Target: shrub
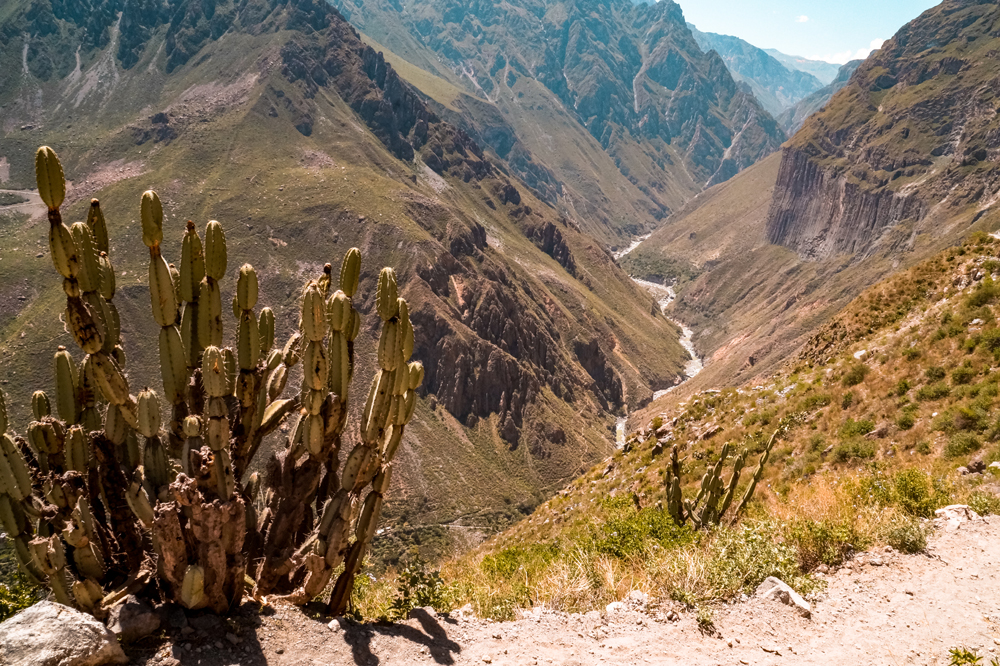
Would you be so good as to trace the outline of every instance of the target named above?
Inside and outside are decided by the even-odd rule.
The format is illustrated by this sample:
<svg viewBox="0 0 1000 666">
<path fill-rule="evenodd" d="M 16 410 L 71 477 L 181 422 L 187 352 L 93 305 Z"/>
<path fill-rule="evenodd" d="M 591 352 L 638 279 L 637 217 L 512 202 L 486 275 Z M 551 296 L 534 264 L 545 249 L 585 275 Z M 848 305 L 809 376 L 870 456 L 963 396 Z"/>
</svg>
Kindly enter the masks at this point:
<svg viewBox="0 0 1000 666">
<path fill-rule="evenodd" d="M 769 576 L 776 576 L 800 592 L 807 592 L 815 585 L 799 571 L 797 553 L 792 545 L 780 543 L 775 538 L 778 533 L 778 526 L 770 521 L 751 521 L 732 528 L 720 528 L 711 546 L 708 567 L 708 579 L 720 596 L 728 596 L 741 591 L 751 593 Z"/>
<path fill-rule="evenodd" d="M 925 441 L 921 441 L 916 445 L 915 449 L 917 453 L 924 455 L 929 455 L 932 451 L 929 442 Z"/>
<path fill-rule="evenodd" d="M 1000 349 L 1000 328 L 993 327 L 991 328 L 984 329 L 980 335 L 980 343 L 983 347 L 992 352 L 995 352 Z"/>
<path fill-rule="evenodd" d="M 863 439 L 852 439 L 835 447 L 833 451 L 833 457 L 836 462 L 847 462 L 853 460 L 861 460 L 874 458 L 876 453 L 876 448 L 874 443 Z"/>
<path fill-rule="evenodd" d="M 905 431 L 912 429 L 915 424 L 915 417 L 912 412 L 906 411 L 901 414 L 896 420 L 896 424 L 899 429 Z"/>
<path fill-rule="evenodd" d="M 840 435 L 846 438 L 865 435 L 873 431 L 875 427 L 874 421 L 868 420 L 860 420 L 856 421 L 849 417 L 840 430 Z"/>
<path fill-rule="evenodd" d="M 918 390 L 916 394 L 917 401 L 932 401 L 942 399 L 950 395 L 950 388 L 945 384 L 940 382 L 933 384 L 925 385 Z"/>
<path fill-rule="evenodd" d="M 597 527 L 591 539 L 590 546 L 597 552 L 623 559 L 643 556 L 654 542 L 666 548 L 690 542 L 693 537 L 690 527 L 678 527 L 667 511 L 658 508 L 650 507 L 637 510 L 630 496 L 618 495 L 603 502 L 608 518 Z"/>
<path fill-rule="evenodd" d="M 804 398 L 799 408 L 799 411 L 810 411 L 816 408 L 828 406 L 832 401 L 831 397 L 826 394 L 813 394 Z"/>
<path fill-rule="evenodd" d="M 906 349 L 902 353 L 902 355 L 906 361 L 912 361 L 918 359 L 922 354 L 921 350 L 915 347 L 911 347 Z"/>
<path fill-rule="evenodd" d="M 898 551 L 904 553 L 913 554 L 921 552 L 926 549 L 927 542 L 926 533 L 920 525 L 913 522 L 892 527 L 885 536 L 886 543 Z"/>
<path fill-rule="evenodd" d="M 822 564 L 833 566 L 842 563 L 852 552 L 864 550 L 869 544 L 857 529 L 854 522 L 850 520 L 828 521 L 818 521 L 807 519 L 798 519 L 790 525 L 788 539 L 796 548 L 800 568 L 804 571 L 809 571 Z"/>
<path fill-rule="evenodd" d="M 911 388 L 910 382 L 905 379 L 900 379 L 895 388 L 895 396 L 901 397 L 905 396 Z"/>
<path fill-rule="evenodd" d="M 966 301 L 967 306 L 971 308 L 980 307 L 994 301 L 1000 292 L 1000 289 L 994 282 L 990 276 L 986 276 L 979 284 L 976 288 L 969 296 Z"/>
<path fill-rule="evenodd" d="M 908 468 L 896 472 L 892 478 L 894 497 L 890 498 L 890 503 L 896 504 L 905 512 L 916 517 L 932 517 L 934 510 L 942 505 L 941 499 L 928 475 L 917 468 Z"/>
<path fill-rule="evenodd" d="M 962 366 L 952 371 L 952 381 L 953 385 L 963 385 L 971 383 L 977 374 L 976 369 L 966 366 Z"/>
<path fill-rule="evenodd" d="M 853 387 L 863 382 L 869 371 L 868 367 L 863 364 L 859 363 L 852 366 L 844 376 L 842 380 L 842 384 L 847 387 Z"/>
<path fill-rule="evenodd" d="M 411 611 L 415 608 L 431 607 L 439 611 L 448 611 L 451 607 L 448 598 L 448 589 L 437 570 L 428 572 L 425 565 L 419 558 L 406 565 L 399 575 L 397 592 L 399 596 L 393 601 L 389 609 L 389 619 L 406 619 Z"/>
<path fill-rule="evenodd" d="M 946 377 L 946 372 L 943 368 L 936 366 L 926 368 L 925 372 L 925 376 L 929 384 L 930 383 L 937 382 L 942 380 Z"/>
<path fill-rule="evenodd" d="M 968 432 L 959 432 L 951 437 L 944 450 L 944 456 L 947 458 L 957 458 L 979 450 L 981 443 L 977 437 L 973 434 Z"/>
<path fill-rule="evenodd" d="M 849 391 L 850 392 L 845 393 L 841 401 L 841 406 L 843 410 L 846 410 L 852 406 L 854 402 L 854 393 Z"/>
<path fill-rule="evenodd" d="M 663 421 L 662 417 L 658 416 L 653 418 L 651 425 L 654 431 L 659 429 L 663 425 Z"/>
<path fill-rule="evenodd" d="M 1000 497 L 988 492 L 980 491 L 974 491 L 970 496 L 967 503 L 970 508 L 978 514 L 983 516 L 988 515 L 1000 514 Z"/>
</svg>

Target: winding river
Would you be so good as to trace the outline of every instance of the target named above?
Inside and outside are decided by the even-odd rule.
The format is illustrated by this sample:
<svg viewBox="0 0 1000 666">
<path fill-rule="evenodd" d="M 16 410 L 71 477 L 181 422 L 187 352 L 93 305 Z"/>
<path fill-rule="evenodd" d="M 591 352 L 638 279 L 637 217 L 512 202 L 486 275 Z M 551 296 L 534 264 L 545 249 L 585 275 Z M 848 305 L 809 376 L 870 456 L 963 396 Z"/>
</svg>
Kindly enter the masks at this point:
<svg viewBox="0 0 1000 666">
<path fill-rule="evenodd" d="M 681 329 L 682 335 L 679 341 L 683 348 L 689 353 L 691 358 L 686 364 L 684 370 L 686 379 L 675 386 L 665 390 L 654 392 L 654 401 L 672 391 L 701 372 L 704 366 L 703 361 L 698 355 L 693 342 L 693 330 L 676 320 L 669 319 Z M 643 280 L 632 278 L 634 282 L 646 289 L 656 298 L 662 312 L 666 315 L 666 308 L 677 298 L 673 287 Z M 626 416 L 618 419 L 616 431 L 616 443 L 619 448 L 624 447 L 626 428 Z M 644 241 L 649 238 L 649 234 L 636 239 L 626 248 L 614 254 L 616 260 L 625 256 L 636 249 Z"/>
</svg>

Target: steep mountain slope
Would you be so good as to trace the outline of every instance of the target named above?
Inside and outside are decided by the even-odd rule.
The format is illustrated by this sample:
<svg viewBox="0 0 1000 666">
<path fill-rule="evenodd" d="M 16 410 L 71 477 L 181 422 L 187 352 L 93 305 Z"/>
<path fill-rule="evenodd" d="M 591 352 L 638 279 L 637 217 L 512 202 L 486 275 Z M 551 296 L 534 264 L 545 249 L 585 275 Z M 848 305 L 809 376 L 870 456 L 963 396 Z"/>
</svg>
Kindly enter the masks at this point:
<svg viewBox="0 0 1000 666">
<path fill-rule="evenodd" d="M 823 83 L 813 75 L 796 69 L 790 69 L 763 50 L 739 38 L 715 33 L 705 33 L 688 24 L 693 36 L 703 51 L 714 50 L 723 58 L 734 78 L 739 82 L 747 83 L 762 106 L 776 118 L 784 111 L 812 93 L 823 87 Z"/>
<path fill-rule="evenodd" d="M 615 413 L 648 400 L 653 390 L 674 384 L 687 358 L 674 328 L 596 242 L 492 163 L 466 134 L 439 118 L 331 6 L 319 0 L 259 0 L 207 3 L 173 0 L 140 4 L 97 0 L 89 3 L 7 2 L 0 11 L 0 63 L 12 74 L 1 86 L 0 188 L 29 188 L 34 180 L 33 153 L 41 143 L 57 147 L 72 185 L 63 215 L 80 220 L 92 195 L 101 198 L 113 239 L 112 258 L 120 272 L 117 297 L 135 386 L 159 372 L 152 325 L 137 211 L 141 191 L 153 186 L 164 200 L 168 223 L 163 254 L 176 261 L 184 219 L 223 221 L 232 262 L 252 262 L 261 276 L 262 302 L 275 310 L 280 335 L 297 325 L 299 286 L 354 245 L 364 253 L 360 382 L 370 375 L 373 281 L 381 265 L 395 265 L 416 328 L 416 356 L 428 373 L 390 493 L 388 515 L 397 527 L 464 521 L 485 530 L 530 507 L 610 450 Z M 38 218 L 0 214 L 0 360 L 14 424 L 26 423 L 29 392 L 51 386 L 51 354 L 67 337 L 57 316 L 62 291 L 46 257 L 45 231 Z M 223 298 L 229 298 L 235 281 L 223 280 Z"/>
<path fill-rule="evenodd" d="M 725 382 L 758 380 L 773 370 L 813 332 L 866 287 L 957 242 L 973 230 L 995 230 L 1000 223 L 1000 211 L 993 206 L 995 171 L 991 158 L 996 115 L 991 106 L 992 87 L 981 82 L 994 80 L 991 30 L 998 10 L 994 4 L 946 3 L 916 19 L 861 66 L 848 85 L 785 146 L 781 161 L 764 161 L 724 185 L 705 192 L 669 220 L 623 262 L 628 271 L 664 281 L 681 279 L 672 314 L 695 331 L 694 343 L 707 360 L 705 369 L 690 385 L 691 390 Z M 899 84 L 877 93 L 862 92 L 862 83 L 879 71 L 912 71 L 923 71 L 927 79 L 918 84 Z M 963 54 L 961 73 L 954 74 L 928 63 L 951 63 L 957 52 Z M 910 58 L 904 53 L 930 41 L 937 45 Z M 935 158 L 930 145 L 946 145 L 947 151 Z M 950 149 L 949 133 L 962 131 L 952 137 L 962 146 Z M 984 162 L 973 163 L 979 150 Z"/>
<path fill-rule="evenodd" d="M 818 111 L 829 102 L 833 95 L 846 85 L 854 71 L 860 66 L 863 60 L 854 60 L 842 66 L 836 78 L 828 85 L 814 92 L 798 102 L 793 106 L 777 116 L 779 123 L 788 135 L 793 136 L 802 126 L 808 117 Z"/>
<path fill-rule="evenodd" d="M 775 49 L 763 49 L 767 54 L 773 57 L 787 67 L 793 69 L 808 73 L 814 76 L 824 84 L 830 84 L 837 76 L 841 67 L 842 66 L 824 61 L 812 60 L 799 56 L 789 55 L 781 52 Z"/>
<path fill-rule="evenodd" d="M 512 3 L 454 3 L 449 0 L 390 3 L 379 0 L 338 0 L 337 6 L 361 32 L 415 66 L 466 91 L 452 106 L 459 108 L 455 116 L 440 111 L 509 162 L 513 171 L 530 184 L 538 183 L 592 235 L 613 245 L 652 225 L 706 186 L 723 181 L 773 151 L 784 137 L 772 119 L 728 74 L 720 57 L 702 52 L 687 29 L 680 8 L 672 1 L 637 6 L 627 0 L 516 0 Z"/>
<path fill-rule="evenodd" d="M 996 167 L 1000 129 L 996 95 L 999 81 L 995 57 L 1000 43 L 1000 7 L 995 3 L 948 0 L 909 23 L 858 68 L 848 83 L 785 147 L 767 230 L 769 241 L 791 248 L 805 258 L 816 259 L 848 254 L 860 257 L 911 247 L 919 235 L 948 233 L 936 224 L 938 215 L 970 210 L 972 217 L 991 208 L 1000 196 Z"/>
</svg>

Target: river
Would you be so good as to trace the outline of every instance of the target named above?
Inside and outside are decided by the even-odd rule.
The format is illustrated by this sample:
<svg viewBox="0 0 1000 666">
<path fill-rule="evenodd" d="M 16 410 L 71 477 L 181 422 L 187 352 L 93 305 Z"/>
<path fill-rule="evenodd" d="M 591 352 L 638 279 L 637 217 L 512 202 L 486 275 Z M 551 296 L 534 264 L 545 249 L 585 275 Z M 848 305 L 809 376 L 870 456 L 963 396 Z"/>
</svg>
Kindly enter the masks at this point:
<svg viewBox="0 0 1000 666">
<path fill-rule="evenodd" d="M 693 342 L 694 331 L 677 320 L 669 319 L 681 329 L 682 334 L 679 340 L 680 344 L 690 355 L 690 359 L 685 365 L 684 371 L 687 378 L 675 386 L 665 390 L 661 390 L 654 393 L 654 400 L 664 396 L 672 391 L 701 372 L 704 367 L 703 361 L 698 355 Z M 634 282 L 646 289 L 656 298 L 662 312 L 666 317 L 666 309 L 676 298 L 676 293 L 672 286 L 632 278 Z M 625 444 L 626 418 L 622 417 L 618 421 L 616 429 L 616 443 L 619 449 Z M 626 249 L 614 254 L 616 260 L 635 250 L 649 235 L 638 238 Z"/>
</svg>

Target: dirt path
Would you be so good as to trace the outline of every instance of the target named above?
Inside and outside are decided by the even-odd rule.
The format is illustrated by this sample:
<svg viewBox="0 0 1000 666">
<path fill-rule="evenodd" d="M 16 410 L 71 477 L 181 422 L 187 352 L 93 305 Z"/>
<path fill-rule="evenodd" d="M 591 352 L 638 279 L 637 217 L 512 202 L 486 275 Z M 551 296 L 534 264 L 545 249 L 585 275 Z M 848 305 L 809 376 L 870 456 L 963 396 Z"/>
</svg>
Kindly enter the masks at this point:
<svg viewBox="0 0 1000 666">
<path fill-rule="evenodd" d="M 720 665 L 839 664 L 863 665 L 948 664 L 948 650 L 959 645 L 977 649 L 986 664 L 1000 653 L 1000 518 L 994 517 L 943 530 L 932 538 L 928 555 L 907 556 L 891 553 L 866 553 L 828 577 L 830 587 L 813 605 L 812 619 L 804 619 L 779 602 L 754 598 L 715 610 L 716 635 L 702 634 L 692 613 L 682 613 L 677 621 L 667 619 L 673 607 L 643 608 L 640 594 L 614 611 L 572 615 L 538 609 L 517 622 L 495 623 L 455 614 L 447 618 L 417 609 L 412 620 L 394 625 L 364 625 L 309 617 L 297 609 L 277 605 L 268 616 L 248 610 L 225 626 L 173 629 L 174 641 L 133 647 L 133 665 L 206 666 L 266 664 L 279 666 L 465 664 L 586 666 L 664 664 Z"/>
<path fill-rule="evenodd" d="M 23 203 L 4 206 L 0 206 L 0 214 L 7 212 L 16 212 L 25 213 L 29 215 L 33 218 L 46 216 L 47 208 L 36 190 L 10 190 L 0 189 L 0 194 L 14 194 L 28 199 L 28 201 Z"/>
</svg>

